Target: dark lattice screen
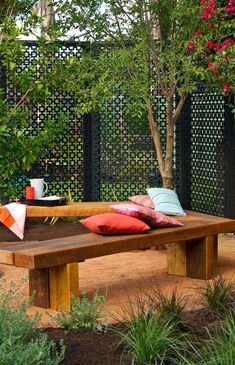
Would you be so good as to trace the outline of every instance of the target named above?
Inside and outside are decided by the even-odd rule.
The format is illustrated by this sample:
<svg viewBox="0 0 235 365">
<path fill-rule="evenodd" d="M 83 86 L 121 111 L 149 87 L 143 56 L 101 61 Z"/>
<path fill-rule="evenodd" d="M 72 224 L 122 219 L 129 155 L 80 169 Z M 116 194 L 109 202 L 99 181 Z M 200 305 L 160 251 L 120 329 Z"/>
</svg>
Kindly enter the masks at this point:
<svg viewBox="0 0 235 365">
<path fill-rule="evenodd" d="M 145 193 L 147 185 L 156 185 L 160 182 L 156 172 L 156 156 L 149 129 L 147 118 L 137 120 L 125 117 L 124 110 L 126 99 L 121 95 L 114 95 L 112 102 L 107 102 L 102 112 L 91 114 L 79 119 L 75 110 L 78 106 L 72 95 L 55 92 L 48 101 L 42 104 L 31 105 L 31 118 L 27 133 L 34 135 L 41 127 L 47 118 L 53 118 L 61 112 L 67 113 L 69 120 L 69 129 L 64 135 L 60 137 L 52 151 L 48 151 L 46 158 L 42 158 L 37 165 L 33 167 L 30 176 L 35 177 L 44 177 L 49 184 L 49 194 L 63 195 L 68 193 L 69 188 L 75 200 L 122 200 L 133 194 Z M 232 122 L 229 135 L 227 127 L 224 98 L 216 94 L 206 94 L 201 90 L 189 97 L 176 129 L 175 180 L 177 190 L 184 208 L 219 215 L 225 215 L 229 203 L 232 208 L 233 201 L 230 193 L 234 188 L 234 173 L 231 178 L 231 169 L 234 172 L 234 150 L 228 150 L 226 139 L 230 138 L 229 147 L 233 146 L 234 130 Z M 69 57 L 80 57 L 82 50 L 82 45 L 77 43 L 65 43 L 60 45 L 60 49 L 55 56 L 61 59 Z M 26 44 L 27 52 L 23 63 L 15 70 L 19 73 L 33 63 L 39 56 L 37 44 L 31 42 Z M 164 133 L 165 103 L 163 98 L 158 96 L 155 103 L 155 114 L 163 140 Z M 7 93 L 13 104 L 19 96 L 8 74 L 7 83 Z M 27 177 L 23 174 L 19 182 L 24 182 Z M 230 192 L 228 188 L 228 181 L 230 181 Z"/>
<path fill-rule="evenodd" d="M 26 132 L 34 136 L 43 127 L 45 120 L 56 119 L 62 113 L 69 118 L 69 127 L 65 134 L 58 139 L 52 151 L 48 151 L 47 155 L 40 160 L 32 169 L 28 177 L 44 177 L 48 184 L 48 194 L 53 195 L 65 195 L 70 191 L 76 200 L 83 200 L 83 183 L 84 179 L 83 158 L 83 120 L 77 116 L 75 109 L 77 105 L 72 95 L 55 92 L 42 104 L 30 104 L 30 122 Z M 59 50 L 56 54 L 48 54 L 48 60 L 52 60 L 53 57 L 64 59 L 70 57 L 79 57 L 82 50 L 80 44 L 65 44 L 60 45 Z M 29 66 L 33 64 L 40 55 L 37 44 L 31 42 L 26 44 L 26 53 L 22 64 L 19 65 L 16 71 L 19 73 Z M 9 76 L 7 82 L 7 93 L 13 104 L 18 95 L 17 92 Z M 22 176 L 20 183 L 25 182 L 26 176 Z M 38 77 L 40 77 L 40 67 L 38 70 Z"/>
<path fill-rule="evenodd" d="M 121 200 L 126 199 L 131 195 L 143 193 L 146 194 L 146 188 L 151 182 L 151 177 L 156 180 L 156 155 L 153 144 L 147 119 L 146 117 L 141 120 L 131 119 L 127 119 L 124 114 L 124 110 L 126 101 L 122 95 L 115 95 L 113 100 L 105 105 L 103 112 L 99 114 L 99 130 L 96 132 L 99 134 L 100 142 L 99 148 L 100 152 L 100 183 L 99 188 L 100 200 Z M 156 102 L 155 111 L 162 134 L 164 127 L 163 121 L 165 116 L 165 104 L 164 99 L 159 97 Z"/>
<path fill-rule="evenodd" d="M 225 150 L 225 111 L 224 98 L 214 93 L 206 94 L 201 90 L 191 96 L 191 103 L 182 125 L 183 133 L 182 143 L 184 144 L 181 154 L 181 165 L 183 169 L 183 178 L 185 181 L 184 187 L 181 192 L 185 207 L 189 208 L 193 210 L 218 215 L 224 215 L 225 211 L 225 191 L 226 187 Z M 185 122 L 188 118 L 188 123 Z"/>
</svg>

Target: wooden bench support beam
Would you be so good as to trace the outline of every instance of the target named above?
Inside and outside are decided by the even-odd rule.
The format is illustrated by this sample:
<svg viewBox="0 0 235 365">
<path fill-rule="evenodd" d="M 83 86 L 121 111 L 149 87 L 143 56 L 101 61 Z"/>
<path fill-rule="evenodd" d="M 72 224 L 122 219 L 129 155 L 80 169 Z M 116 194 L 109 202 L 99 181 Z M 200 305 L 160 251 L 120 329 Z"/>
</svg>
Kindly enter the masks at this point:
<svg viewBox="0 0 235 365">
<path fill-rule="evenodd" d="M 194 278 L 207 280 L 213 278 L 217 273 L 217 266 L 218 244 L 217 236 L 210 236 L 206 237 L 197 239 L 170 244 L 168 246 L 167 252 L 168 270 L 168 274 L 183 276 Z"/>
<path fill-rule="evenodd" d="M 173 275 L 183 276 L 187 276 L 186 257 L 186 241 L 182 241 L 184 242 L 180 242 L 167 245 L 167 270 L 168 274 Z"/>
<path fill-rule="evenodd" d="M 67 310 L 71 310 L 71 293 L 73 293 L 74 297 L 77 298 L 79 297 L 79 293 L 78 270 L 78 263 L 71 263 L 67 264 L 61 265 L 49 268 L 49 277 L 50 305 L 50 309 L 56 310 L 60 309 Z"/>
<path fill-rule="evenodd" d="M 187 242 L 186 257 L 187 255 L 187 276 L 192 278 L 203 279 L 207 280 L 212 278 L 217 275 L 217 268 L 218 262 L 217 264 L 218 254 L 218 236 L 208 236 L 206 237 L 192 240 Z"/>
<path fill-rule="evenodd" d="M 44 308 L 48 309 L 50 307 L 49 292 L 49 270 L 50 269 L 47 268 L 43 269 L 30 269 L 29 272 L 29 295 L 32 296 L 33 294 L 33 305 Z"/>
</svg>

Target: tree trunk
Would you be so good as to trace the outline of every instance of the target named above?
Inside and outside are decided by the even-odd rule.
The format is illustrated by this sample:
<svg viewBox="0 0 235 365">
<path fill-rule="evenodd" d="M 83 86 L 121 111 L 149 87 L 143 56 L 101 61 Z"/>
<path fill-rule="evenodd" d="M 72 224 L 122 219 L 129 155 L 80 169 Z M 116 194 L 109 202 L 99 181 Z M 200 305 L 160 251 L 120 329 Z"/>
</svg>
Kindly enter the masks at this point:
<svg viewBox="0 0 235 365">
<path fill-rule="evenodd" d="M 55 14 L 51 0 L 38 0 L 34 5 L 34 9 L 37 14 L 41 19 L 41 35 L 46 39 L 50 39 L 50 36 L 48 35 L 48 31 L 51 26 L 55 23 Z"/>
<path fill-rule="evenodd" d="M 165 163 L 165 167 L 164 172 L 162 177 L 163 179 L 163 187 L 166 188 L 172 189 L 173 187 L 173 158 L 174 136 L 174 129 L 173 114 L 174 112 L 173 107 L 174 109 L 173 102 L 173 97 L 171 97 L 167 99 L 167 106 L 166 127 L 166 146 Z"/>
<path fill-rule="evenodd" d="M 162 147 L 159 130 L 156 122 L 154 116 L 152 103 L 148 101 L 146 102 L 148 114 L 148 119 L 155 148 L 157 156 L 158 167 L 163 181 L 163 188 L 173 189 L 173 160 L 174 138 L 174 127 L 175 123 L 181 112 L 185 101 L 187 96 L 186 94 L 182 94 L 179 102 L 177 106 L 176 110 L 174 110 L 174 101 L 173 96 L 169 96 L 166 100 L 167 100 L 166 123 L 166 145 L 165 160 L 163 156 Z"/>
</svg>

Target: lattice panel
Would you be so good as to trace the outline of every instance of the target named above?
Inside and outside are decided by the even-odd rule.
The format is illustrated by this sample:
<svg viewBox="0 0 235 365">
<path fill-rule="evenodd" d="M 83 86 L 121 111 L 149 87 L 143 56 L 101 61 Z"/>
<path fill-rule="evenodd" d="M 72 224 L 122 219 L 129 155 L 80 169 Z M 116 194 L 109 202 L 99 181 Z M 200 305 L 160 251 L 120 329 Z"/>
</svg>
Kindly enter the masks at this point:
<svg viewBox="0 0 235 365">
<path fill-rule="evenodd" d="M 99 129 L 100 140 L 100 200 L 125 200 L 131 195 L 145 193 L 147 186 L 156 182 L 156 178 L 155 174 L 156 168 L 156 156 L 148 123 L 147 118 L 140 120 L 135 120 L 127 119 L 124 112 L 126 100 L 121 94 L 113 97 L 112 103 L 107 103 L 104 112 L 99 114 L 100 124 L 100 131 Z M 162 132 L 163 128 L 163 124 L 162 120 L 165 115 L 165 104 L 163 99 L 159 98 L 156 104 L 155 111 Z"/>
<path fill-rule="evenodd" d="M 65 195 L 70 191 L 74 199 L 79 200 L 83 200 L 83 182 L 84 178 L 83 163 L 83 120 L 77 117 L 75 110 L 77 106 L 72 95 L 64 94 L 55 91 L 46 102 L 41 104 L 30 104 L 30 119 L 28 128 L 25 132 L 32 136 L 37 134 L 43 127 L 46 120 L 55 119 L 62 113 L 66 115 L 69 119 L 69 127 L 65 134 L 60 136 L 56 142 L 52 151 L 50 151 L 35 165 L 27 176 L 30 177 L 44 177 L 48 184 L 48 194 L 53 195 Z M 26 52 L 23 64 L 19 65 L 17 72 L 19 73 L 37 60 L 40 55 L 36 43 L 26 43 Z M 59 51 L 53 57 L 64 59 L 71 57 L 79 57 L 82 50 L 80 44 L 65 44 L 60 45 Z M 12 105 L 19 96 L 10 78 L 8 78 L 7 88 L 8 96 L 12 101 Z M 18 181 L 23 184 L 27 177 L 23 175 Z M 48 54 L 48 59 L 52 59 L 52 55 Z M 38 74 L 39 79 L 41 70 L 39 68 Z"/>
<path fill-rule="evenodd" d="M 224 105 L 224 98 L 214 93 L 208 94 L 203 93 L 203 90 L 191 96 L 191 125 L 189 125 L 192 131 L 185 131 L 186 135 L 184 140 L 186 145 L 183 156 L 185 165 L 191 166 L 191 170 L 185 168 L 184 173 L 186 179 L 191 186 L 186 186 L 184 190 L 192 193 L 185 198 L 185 208 L 189 208 L 193 210 L 223 216 L 225 213 L 225 193 L 226 179 L 225 156 L 225 128 Z"/>
</svg>

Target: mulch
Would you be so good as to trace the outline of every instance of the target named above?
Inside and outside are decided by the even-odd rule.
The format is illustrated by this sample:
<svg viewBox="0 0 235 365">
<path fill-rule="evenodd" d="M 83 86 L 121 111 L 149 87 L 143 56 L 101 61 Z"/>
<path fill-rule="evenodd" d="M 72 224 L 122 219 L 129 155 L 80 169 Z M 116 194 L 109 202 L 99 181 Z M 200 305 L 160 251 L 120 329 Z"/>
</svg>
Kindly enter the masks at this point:
<svg viewBox="0 0 235 365">
<path fill-rule="evenodd" d="M 96 333 L 84 328 L 81 328 L 67 333 L 61 328 L 47 328 L 46 332 L 48 335 L 48 339 L 58 343 L 59 343 L 62 339 L 66 348 L 65 353 L 65 357 L 61 364 L 62 365 L 131 365 L 131 356 L 126 352 L 123 344 L 120 344 L 120 338 L 117 332 L 121 330 L 123 326 L 121 325 L 113 325 L 112 329 L 104 333 Z"/>
</svg>

